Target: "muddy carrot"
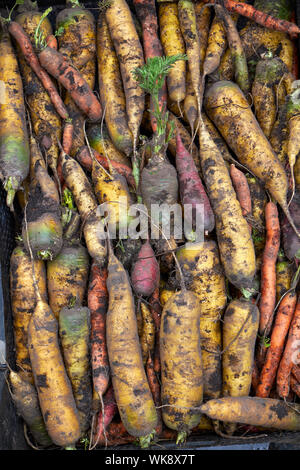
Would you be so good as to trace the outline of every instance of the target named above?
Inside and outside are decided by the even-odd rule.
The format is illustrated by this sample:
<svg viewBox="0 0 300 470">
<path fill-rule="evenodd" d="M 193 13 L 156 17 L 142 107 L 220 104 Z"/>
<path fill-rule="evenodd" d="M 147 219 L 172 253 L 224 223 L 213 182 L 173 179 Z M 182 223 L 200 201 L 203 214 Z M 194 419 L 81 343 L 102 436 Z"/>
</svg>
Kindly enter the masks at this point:
<svg viewBox="0 0 300 470">
<path fill-rule="evenodd" d="M 256 390 L 256 397 L 267 398 L 270 392 L 276 378 L 276 374 L 281 356 L 283 351 L 285 340 L 293 315 L 295 309 L 297 298 L 295 291 L 293 290 L 282 299 L 278 309 L 271 337 L 271 343 L 267 351 L 266 359 L 262 369 L 258 386 Z"/>
<path fill-rule="evenodd" d="M 300 341 L 300 297 L 298 297 L 297 305 L 294 314 L 293 319 L 291 324 L 287 341 L 282 358 L 279 365 L 276 382 L 277 382 L 277 391 L 280 397 L 284 398 L 288 397 L 290 386 L 289 382 L 291 378 L 291 372 L 294 365 L 294 361 L 297 360 L 297 353 L 299 349 Z"/>
<path fill-rule="evenodd" d="M 99 396 L 103 396 L 107 389 L 109 381 L 109 364 L 108 360 L 105 335 L 106 315 L 108 303 L 108 295 L 106 286 L 107 272 L 106 268 L 101 268 L 94 262 L 91 268 L 90 281 L 88 291 L 88 306 L 90 310 L 91 318 L 91 359 L 94 387 Z"/>
<path fill-rule="evenodd" d="M 265 209 L 266 229 L 266 242 L 263 254 L 263 258 L 261 270 L 261 297 L 259 306 L 260 312 L 260 320 L 259 333 L 262 334 L 268 335 L 271 329 L 272 321 L 276 300 L 276 262 L 280 244 L 280 228 L 278 216 L 278 211 L 276 205 L 272 202 L 268 202 Z"/>
</svg>

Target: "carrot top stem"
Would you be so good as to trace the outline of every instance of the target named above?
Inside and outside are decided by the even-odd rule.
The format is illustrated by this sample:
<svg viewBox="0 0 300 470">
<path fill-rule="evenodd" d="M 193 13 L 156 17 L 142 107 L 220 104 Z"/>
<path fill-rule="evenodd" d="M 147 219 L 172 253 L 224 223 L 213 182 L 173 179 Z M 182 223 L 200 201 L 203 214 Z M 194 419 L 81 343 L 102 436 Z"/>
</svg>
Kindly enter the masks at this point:
<svg viewBox="0 0 300 470">
<path fill-rule="evenodd" d="M 140 86 L 145 92 L 150 94 L 154 104 L 154 110 L 151 111 L 156 121 L 156 130 L 154 134 L 154 153 L 159 154 L 161 150 L 165 150 L 168 143 L 172 136 L 174 129 L 174 123 L 173 127 L 167 136 L 168 113 L 165 106 L 162 110 L 159 101 L 159 94 L 165 82 L 165 79 L 174 63 L 179 60 L 187 60 L 186 54 L 176 54 L 171 56 L 156 57 L 148 58 L 146 64 L 141 67 L 136 68 L 133 72 L 134 76 L 139 83 Z"/>
<path fill-rule="evenodd" d="M 141 436 L 138 440 L 138 442 L 141 448 L 148 448 L 153 440 L 156 433 L 156 432 L 154 429 L 151 433 L 145 436 Z"/>
</svg>

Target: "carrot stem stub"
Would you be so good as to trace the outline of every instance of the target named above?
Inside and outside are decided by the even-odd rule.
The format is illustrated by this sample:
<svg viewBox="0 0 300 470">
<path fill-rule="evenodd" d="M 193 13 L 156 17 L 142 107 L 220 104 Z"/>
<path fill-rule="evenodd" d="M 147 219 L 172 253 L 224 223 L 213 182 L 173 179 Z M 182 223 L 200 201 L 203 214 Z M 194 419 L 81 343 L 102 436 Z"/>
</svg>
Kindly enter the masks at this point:
<svg viewBox="0 0 300 470">
<path fill-rule="evenodd" d="M 78 106 L 88 117 L 92 121 L 100 121 L 102 114 L 102 110 L 101 105 L 86 81 L 78 71 L 63 54 L 50 47 L 47 47 L 41 51 L 38 56 L 41 65 L 68 90 L 73 100 Z"/>
</svg>

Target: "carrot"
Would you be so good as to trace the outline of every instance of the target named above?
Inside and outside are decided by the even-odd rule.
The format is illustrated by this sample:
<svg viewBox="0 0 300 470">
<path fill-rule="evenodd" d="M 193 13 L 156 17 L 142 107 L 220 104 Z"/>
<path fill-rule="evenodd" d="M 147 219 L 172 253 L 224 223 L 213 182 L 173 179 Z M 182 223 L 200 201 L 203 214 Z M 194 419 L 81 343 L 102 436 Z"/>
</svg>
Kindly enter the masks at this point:
<svg viewBox="0 0 300 470">
<path fill-rule="evenodd" d="M 259 126 L 245 97 L 237 85 L 226 81 L 220 81 L 213 84 L 206 93 L 205 102 L 205 107 L 209 116 L 214 122 L 241 163 L 247 167 L 250 171 L 264 183 L 266 188 L 279 204 L 286 215 L 298 236 L 300 236 L 291 217 L 288 209 L 287 198 L 288 185 L 287 176 L 284 169 Z M 261 157 L 262 153 L 264 156 L 263 160 Z"/>
<path fill-rule="evenodd" d="M 178 173 L 181 201 L 184 208 L 186 204 L 191 204 L 192 208 L 192 213 L 188 213 L 184 210 L 184 218 L 189 224 L 191 232 L 194 230 L 193 224 L 193 220 L 200 220 L 205 231 L 210 232 L 214 229 L 215 221 L 213 212 L 208 198 L 191 155 L 185 148 L 183 144 L 179 133 L 177 133 L 176 138 L 177 145 L 176 160 L 176 168 Z M 188 240 L 190 236 L 192 240 L 195 239 L 195 233 L 186 233 L 185 236 Z"/>
<path fill-rule="evenodd" d="M 106 170 L 110 170 L 110 164 L 112 168 L 121 175 L 125 177 L 127 181 L 130 186 L 135 187 L 135 182 L 132 173 L 132 169 L 128 166 L 123 163 L 113 160 L 109 160 L 104 156 L 98 153 L 96 150 L 92 149 L 93 156 Z M 87 146 L 83 146 L 79 151 L 76 156 L 76 160 L 88 171 L 92 171 L 93 161 L 92 156 L 91 158 L 90 152 Z"/>
<path fill-rule="evenodd" d="M 242 214 L 241 206 L 237 200 L 228 170 L 220 152 L 214 142 L 201 118 L 199 130 L 200 157 L 203 175 L 209 197 L 216 219 L 216 228 L 221 260 L 227 277 L 231 283 L 240 289 L 252 287 L 252 283 L 255 272 L 255 254 L 247 223 Z M 230 249 L 227 241 L 230 240 Z"/>
<path fill-rule="evenodd" d="M 141 314 L 140 323 L 139 334 L 143 363 L 146 367 L 147 360 L 150 354 L 152 356 L 154 352 L 155 340 L 155 324 L 152 316 L 151 311 L 147 305 L 142 301 L 139 304 Z"/>
<path fill-rule="evenodd" d="M 300 298 L 298 295 L 298 299 L 294 314 L 290 328 L 288 337 L 281 360 L 278 368 L 276 381 L 277 385 L 277 391 L 280 397 L 284 398 L 288 397 L 290 386 L 289 380 L 290 382 L 291 375 L 295 360 L 298 360 L 297 355 L 299 349 L 300 339 Z"/>
<path fill-rule="evenodd" d="M 109 366 L 106 343 L 106 327 L 106 315 L 108 303 L 108 294 L 106 286 L 107 272 L 106 268 L 101 268 L 94 262 L 91 267 L 90 278 L 88 290 L 88 306 L 90 310 L 91 322 L 91 337 L 90 341 L 91 345 L 91 360 L 94 388 L 100 397 L 104 395 L 108 387 L 110 377 L 109 370 Z"/>
<path fill-rule="evenodd" d="M 200 116 L 202 103 L 201 100 L 202 98 L 201 91 L 200 56 L 200 42 L 196 22 L 196 15 L 194 5 L 191 0 L 179 0 L 178 5 L 178 13 L 181 32 L 184 39 L 188 61 L 188 65 L 192 83 L 197 101 L 198 107 L 198 113 Z"/>
<path fill-rule="evenodd" d="M 285 32 L 291 35 L 292 37 L 300 33 L 300 30 L 297 25 L 294 24 L 285 20 L 272 17 L 270 14 L 260 11 L 256 9 L 251 5 L 246 4 L 241 2 L 237 2 L 234 0 L 224 0 L 224 5 L 229 11 L 234 12 L 246 17 L 267 28 Z M 211 0 L 204 0 L 205 3 L 209 3 Z"/>
<path fill-rule="evenodd" d="M 93 14 L 88 10 L 79 4 L 78 0 L 67 0 L 67 7 L 60 11 L 56 17 L 56 27 L 60 34 L 58 35 L 59 51 L 64 55 L 79 69 L 95 58 L 96 51 L 95 34 L 95 22 Z"/>
<path fill-rule="evenodd" d="M 276 375 L 283 350 L 285 341 L 293 315 L 295 309 L 297 298 L 295 291 L 293 291 L 285 296 L 279 305 L 274 325 L 271 336 L 271 344 L 267 351 L 266 359 L 261 372 L 258 386 L 256 390 L 256 396 L 265 398 L 269 396 L 270 391 L 276 378 Z"/>
<path fill-rule="evenodd" d="M 291 407 L 282 400 L 268 398 L 248 397 L 226 397 L 224 398 L 211 400 L 201 405 L 200 411 L 208 416 L 212 419 L 217 419 L 223 421 L 227 421 L 235 423 L 243 423 L 255 426 L 294 431 L 298 430 L 300 427 L 299 410 L 300 411 L 299 405 L 293 404 Z"/>
<path fill-rule="evenodd" d="M 276 204 L 272 202 L 268 202 L 265 209 L 266 229 L 266 242 L 263 257 L 261 271 L 261 296 L 259 306 L 260 314 L 259 334 L 267 336 L 271 329 L 276 299 L 276 262 L 280 244 L 280 228 Z"/>
<path fill-rule="evenodd" d="M 27 176 L 29 171 L 29 152 L 28 137 L 26 125 L 25 108 L 23 93 L 22 79 L 18 69 L 18 63 L 8 33 L 2 29 L 0 32 L 0 54 L 2 58 L 0 68 L 0 79 L 4 93 L 0 110 L 1 129 L 0 130 L 0 177 L 7 192 L 7 204 L 13 212 L 13 202 L 15 194 Z"/>
<path fill-rule="evenodd" d="M 252 210 L 252 206 L 250 190 L 248 184 L 247 179 L 243 172 L 236 168 L 234 164 L 230 164 L 230 174 L 233 184 L 235 190 L 237 194 L 237 198 L 240 203 L 243 215 L 247 220 L 247 217 L 251 216 Z M 251 232 L 251 225 L 252 224 L 248 223 L 250 232 Z"/>
<path fill-rule="evenodd" d="M 198 171 L 201 170 L 201 167 L 199 159 L 199 153 L 197 147 L 193 141 L 190 134 L 182 123 L 173 113 L 169 112 L 169 118 L 167 126 L 167 130 L 170 135 L 171 123 L 174 122 L 176 130 L 180 134 L 183 144 L 190 152 L 194 160 L 194 162 Z M 176 155 L 176 135 L 174 134 L 170 139 L 168 143 L 168 149 L 174 158 Z"/>
<path fill-rule="evenodd" d="M 129 156 L 132 151 L 132 135 L 128 127 L 126 111 L 126 102 L 120 70 L 120 68 L 117 56 L 105 17 L 104 12 L 99 15 L 97 26 L 97 45 L 98 67 L 99 88 L 102 106 L 105 111 L 105 121 L 109 135 L 117 149 Z"/>
<path fill-rule="evenodd" d="M 44 447 L 49 447 L 52 443 L 52 442 L 46 430 L 45 425 L 39 405 L 37 392 L 34 386 L 26 381 L 20 374 L 10 370 L 9 375 L 9 382 L 11 389 L 11 396 L 18 413 L 23 419 L 28 426 L 30 431 L 36 442 Z"/>
<path fill-rule="evenodd" d="M 170 3 L 161 3 L 159 6 L 159 17 L 160 37 L 165 56 L 171 56 L 177 54 L 185 54 L 185 44 L 181 33 L 178 15 L 178 6 L 176 2 L 172 2 Z M 186 65 L 184 59 L 176 62 L 168 74 L 167 79 L 168 94 L 171 100 L 179 104 L 185 97 L 185 79 Z"/>
<path fill-rule="evenodd" d="M 96 59 L 96 32 L 94 15 L 76 1 L 69 1 L 64 9 L 59 12 L 56 18 L 56 28 L 58 33 L 59 52 L 65 56 L 79 72 L 92 91 L 95 85 Z M 69 93 L 67 91 L 64 101 L 74 127 L 72 145 L 67 153 L 74 156 L 78 149 L 85 143 L 84 128 L 85 115 L 77 106 Z"/>
<path fill-rule="evenodd" d="M 106 333 L 108 354 L 116 400 L 122 421 L 129 434 L 138 437 L 142 446 L 148 446 L 157 423 L 157 414 L 145 373 L 140 348 L 132 293 L 127 273 L 110 249 L 109 253 L 107 287 L 109 295 L 109 306 L 107 314 Z"/>
<path fill-rule="evenodd" d="M 33 46 L 28 36 L 23 29 L 17 22 L 11 21 L 9 24 L 8 29 L 10 33 L 14 38 L 17 42 L 27 62 L 36 74 L 41 81 L 44 87 L 48 93 L 55 108 L 57 112 L 62 119 L 68 119 L 68 113 L 58 93 L 54 84 L 51 79 L 47 73 L 44 69 L 45 67 L 39 62 L 39 58 L 35 54 Z M 56 52 L 55 49 L 48 48 L 52 51 Z"/>
<path fill-rule="evenodd" d="M 59 317 L 59 335 L 61 343 L 64 360 L 68 376 L 71 382 L 75 401 L 79 416 L 81 430 L 82 434 L 90 428 L 90 420 L 92 401 L 92 389 L 91 372 L 89 352 L 90 320 L 90 313 L 88 307 L 81 307 L 78 302 L 73 308 L 64 307 L 60 310 Z"/>
<path fill-rule="evenodd" d="M 100 154 L 105 155 L 107 159 L 112 160 L 131 166 L 131 160 L 120 151 L 116 147 L 110 137 L 108 129 L 104 122 L 101 126 L 97 125 L 91 125 L 87 130 L 87 135 L 89 142 L 90 146 Z"/>
<path fill-rule="evenodd" d="M 38 258 L 46 260 L 56 258 L 62 247 L 62 230 L 60 200 L 59 194 L 55 184 L 45 168 L 44 161 L 39 148 L 35 139 L 31 135 L 30 143 L 31 157 L 35 164 L 33 169 L 34 173 L 34 177 L 31 184 L 27 207 L 27 222 L 23 221 L 22 233 L 26 248 L 29 253 L 29 242 L 33 253 L 34 258 Z M 28 244 L 26 233 L 28 230 Z"/>
<path fill-rule="evenodd" d="M 29 321 L 34 311 L 36 304 L 36 300 L 34 288 L 34 284 L 32 274 L 32 263 L 25 249 L 21 246 L 17 246 L 12 253 L 10 260 L 10 292 L 13 321 L 13 326 L 15 345 L 16 365 L 20 377 L 28 382 L 33 383 L 33 378 L 28 347 L 28 338 L 27 334 Z M 46 302 L 47 298 L 46 273 L 45 266 L 43 260 L 34 260 L 34 267 L 38 283 L 38 287 L 42 297 Z"/>
<path fill-rule="evenodd" d="M 235 80 L 238 85 L 245 95 L 247 95 L 250 89 L 250 86 L 248 74 L 248 70 L 246 58 L 241 41 L 239 34 L 236 28 L 235 23 L 231 17 L 224 8 L 219 5 L 215 5 L 216 15 L 221 18 L 226 29 L 227 40 L 231 53 L 232 60 L 234 65 L 235 73 Z"/>
<path fill-rule="evenodd" d="M 198 114 L 197 110 L 198 106 L 196 97 L 190 73 L 189 68 L 188 68 L 186 76 L 186 93 L 183 105 L 184 116 L 190 126 L 190 130 L 192 135 L 194 134 L 195 125 L 197 118 Z M 170 103 L 171 110 L 174 104 Z"/>
<path fill-rule="evenodd" d="M 270 54 L 265 54 L 261 60 L 256 64 L 255 77 L 252 87 L 253 103 L 254 101 L 255 112 L 257 119 L 266 137 L 269 138 L 276 120 L 277 110 L 277 92 L 279 83 L 283 80 L 284 74 L 288 71 L 286 66 L 278 57 L 270 58 Z"/>
<path fill-rule="evenodd" d="M 136 294 L 140 296 L 151 296 L 154 291 L 158 286 L 159 280 L 159 266 L 157 261 L 153 250 L 148 239 L 142 246 L 138 254 L 137 259 L 133 265 L 131 273 L 131 280 L 133 288 Z"/>
<path fill-rule="evenodd" d="M 58 49 L 58 43 L 56 38 L 55 35 L 51 34 L 47 36 L 46 39 L 47 46 L 52 48 L 56 50 Z"/>
<path fill-rule="evenodd" d="M 66 121 L 64 127 L 62 145 L 63 149 L 66 154 L 70 154 L 73 142 L 73 138 L 74 126 L 72 122 L 70 121 Z"/>
<path fill-rule="evenodd" d="M 200 422 L 201 416 L 198 410 L 203 398 L 203 381 L 199 323 L 200 317 L 200 305 L 195 294 L 186 290 L 182 290 L 173 295 L 167 302 L 163 309 L 162 318 L 162 325 L 160 337 L 161 375 L 162 386 L 161 390 L 162 410 L 163 421 L 167 427 L 178 431 L 176 443 L 183 442 L 190 431 L 194 427 Z"/>
<path fill-rule="evenodd" d="M 84 302 L 83 301 L 88 278 L 89 264 L 89 259 L 87 251 L 85 247 L 77 242 L 65 240 L 61 251 L 55 259 L 47 263 L 47 279 L 49 298 L 49 304 L 53 313 L 58 320 L 61 308 L 71 306 L 75 299 L 80 303 Z"/>
<path fill-rule="evenodd" d="M 19 45 L 17 43 L 17 52 L 24 85 L 24 91 L 26 98 L 34 132 L 39 143 L 46 156 L 47 163 L 55 175 L 58 160 L 59 150 L 57 140 L 61 140 L 61 120 L 60 116 L 56 111 L 49 94 L 36 74 L 27 61 Z M 42 14 L 37 9 L 36 3 L 27 0 L 25 5 L 20 5 L 19 10 L 23 7 L 22 11 L 16 16 L 15 20 L 24 30 L 33 44 L 35 31 L 41 19 Z M 42 32 L 49 37 L 52 32 L 51 22 L 45 17 L 40 27 Z"/>
<path fill-rule="evenodd" d="M 130 203 L 130 195 L 128 186 L 125 178 L 116 172 L 111 171 L 111 173 L 108 172 L 93 158 L 92 174 L 92 178 L 95 194 L 100 205 L 105 205 L 105 210 L 108 214 L 107 223 L 111 236 L 117 229 L 121 233 L 127 232 L 128 224 L 130 217 L 128 214 Z"/>
<path fill-rule="evenodd" d="M 143 40 L 144 56 L 146 62 L 148 58 L 150 58 L 163 55 L 163 51 L 158 32 L 158 22 L 156 12 L 155 0 L 134 0 L 133 3 L 138 17 L 141 23 Z M 167 93 L 166 82 L 165 80 L 163 86 L 159 94 L 159 108 L 162 109 L 166 106 L 167 100 Z M 151 112 L 151 122 L 153 131 L 156 131 L 156 120 Z M 154 104 L 152 98 L 150 101 L 150 108 L 153 113 L 154 110 Z"/>
<path fill-rule="evenodd" d="M 79 72 L 61 53 L 49 47 L 46 47 L 40 51 L 38 56 L 41 64 L 52 76 L 58 80 L 70 94 L 72 98 L 77 105 L 88 117 L 92 121 L 99 121 L 102 115 L 102 111 L 100 103 L 90 88 L 86 81 Z"/>
<path fill-rule="evenodd" d="M 144 92 L 134 78 L 132 73 L 135 68 L 140 67 L 144 64 L 143 50 L 135 28 L 130 10 L 125 0 L 112 0 L 105 12 L 106 19 L 118 58 L 126 97 L 126 108 L 128 119 L 128 126 L 133 136 L 133 149 L 135 155 L 139 131 L 144 109 Z"/>
<path fill-rule="evenodd" d="M 207 116 L 203 111 L 201 115 L 207 130 L 217 146 L 222 155 L 223 159 L 228 162 L 232 162 L 232 158 L 227 146 L 223 138 L 219 133 L 215 126 L 212 122 Z"/>
<path fill-rule="evenodd" d="M 30 356 L 35 383 L 38 393 L 40 406 L 48 433 L 54 443 L 62 447 L 73 446 L 80 437 L 80 429 L 79 418 L 70 383 L 65 368 L 59 346 L 58 339 L 58 327 L 57 322 L 49 306 L 39 298 L 28 328 L 28 340 Z"/>
<path fill-rule="evenodd" d="M 113 387 L 111 385 L 105 394 L 103 401 L 103 410 L 100 410 L 97 417 L 97 426 L 95 431 L 93 435 L 93 444 L 100 443 L 105 439 L 105 435 L 108 431 L 108 428 L 118 410 L 114 395 Z"/>
<path fill-rule="evenodd" d="M 101 104 L 93 93 L 88 84 L 81 74 L 63 54 L 50 47 L 39 44 L 38 47 L 39 51 L 38 56 L 39 61 L 42 67 L 46 70 L 70 93 L 70 95 L 79 108 L 86 114 L 91 121 L 97 121 L 101 119 L 102 113 Z M 63 118 L 68 118 L 68 115 Z"/>
<path fill-rule="evenodd" d="M 203 71 L 202 80 L 204 81 L 204 77 L 214 72 L 219 66 L 221 58 L 226 48 L 227 43 L 226 36 L 226 32 L 222 22 L 216 15 L 212 22 L 209 32 L 205 57 L 203 65 Z"/>
<path fill-rule="evenodd" d="M 203 393 L 204 399 L 218 398 L 221 394 L 222 388 L 222 363 L 221 359 L 222 341 L 221 320 L 227 299 L 226 294 L 225 278 L 220 261 L 217 243 L 212 240 L 194 243 L 188 243 L 180 247 L 176 254 L 179 262 L 186 285 L 197 297 L 201 307 L 200 318 L 200 331 L 203 377 Z"/>
<path fill-rule="evenodd" d="M 208 40 L 208 38 L 210 23 L 211 13 L 209 8 L 201 8 L 204 6 L 204 2 L 203 1 L 199 2 L 196 2 L 194 6 L 195 7 L 196 21 L 199 39 L 200 45 L 200 69 L 201 75 L 203 72 L 203 64 L 205 57 Z"/>
<path fill-rule="evenodd" d="M 223 320 L 223 327 L 222 331 L 223 339 L 223 357 L 222 361 L 223 379 L 223 396 L 247 396 L 250 392 L 254 359 L 255 342 L 257 335 L 259 319 L 259 309 L 250 301 L 243 298 L 231 301 L 226 310 Z M 232 435 L 235 430 L 235 426 L 231 425 L 227 427 L 227 433 Z"/>
</svg>

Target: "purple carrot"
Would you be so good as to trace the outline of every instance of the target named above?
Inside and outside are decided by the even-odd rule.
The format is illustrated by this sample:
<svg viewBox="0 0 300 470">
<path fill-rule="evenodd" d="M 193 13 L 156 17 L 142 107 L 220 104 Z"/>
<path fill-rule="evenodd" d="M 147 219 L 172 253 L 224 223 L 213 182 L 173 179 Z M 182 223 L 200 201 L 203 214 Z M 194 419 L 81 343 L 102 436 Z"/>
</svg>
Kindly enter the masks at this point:
<svg viewBox="0 0 300 470">
<path fill-rule="evenodd" d="M 95 433 L 93 437 L 93 442 L 99 442 L 104 436 L 104 430 L 106 430 L 116 414 L 118 410 L 114 395 L 113 387 L 111 386 L 107 391 L 104 397 L 103 402 L 104 406 L 104 410 L 100 409 L 97 419 L 97 428 Z"/>
<path fill-rule="evenodd" d="M 159 265 L 156 259 L 155 254 L 148 240 L 147 239 L 139 251 L 137 259 L 133 266 L 131 274 L 131 279 L 133 288 L 137 295 L 146 296 L 150 296 L 158 286 L 160 277 Z"/>
<path fill-rule="evenodd" d="M 207 195 L 196 167 L 192 156 L 185 148 L 183 144 L 179 133 L 176 134 L 176 166 L 178 174 L 181 201 L 184 208 L 185 204 L 191 204 L 193 209 L 192 213 L 185 211 L 184 217 L 191 225 L 190 215 L 193 215 L 192 219 L 196 220 L 197 212 L 201 218 L 202 210 L 203 210 L 204 231 L 210 232 L 214 229 L 215 223 L 214 213 L 213 212 Z"/>
</svg>

